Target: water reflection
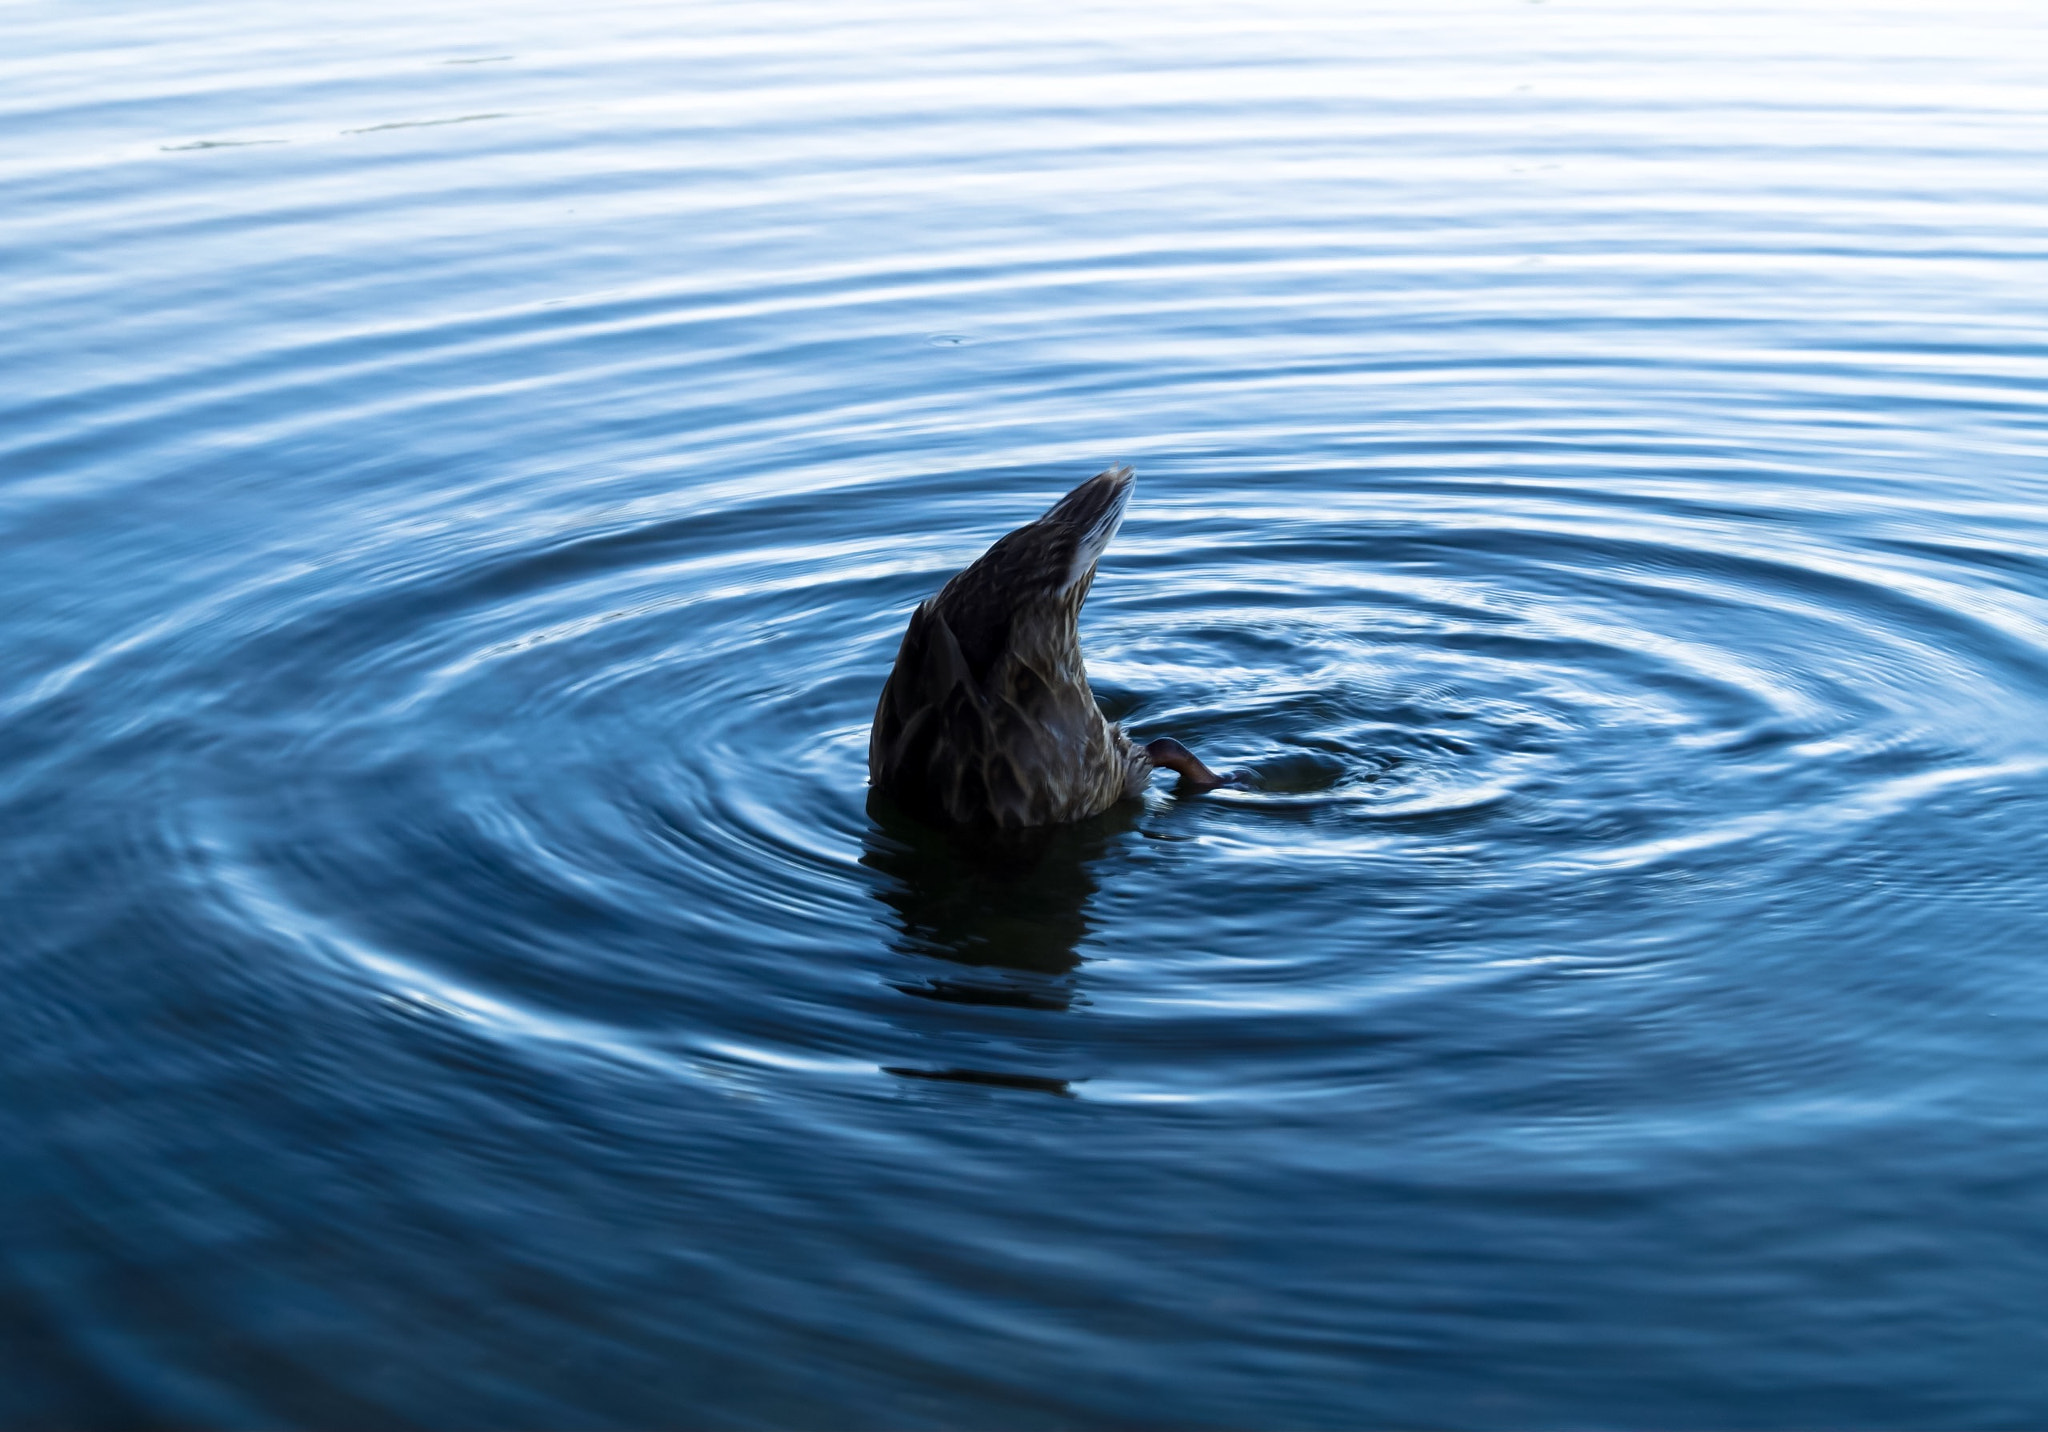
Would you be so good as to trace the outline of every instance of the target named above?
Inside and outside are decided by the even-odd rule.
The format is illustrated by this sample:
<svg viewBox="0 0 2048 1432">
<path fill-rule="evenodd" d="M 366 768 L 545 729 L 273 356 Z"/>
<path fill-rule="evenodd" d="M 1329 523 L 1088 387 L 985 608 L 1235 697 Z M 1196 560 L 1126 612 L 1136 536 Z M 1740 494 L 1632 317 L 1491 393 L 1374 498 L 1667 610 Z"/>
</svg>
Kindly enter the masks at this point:
<svg viewBox="0 0 2048 1432">
<path fill-rule="evenodd" d="M 895 987 L 916 997 L 961 1004 L 1052 1010 L 1068 1009 L 1077 996 L 1078 946 L 1093 928 L 1087 909 L 1098 889 L 1095 866 L 1136 827 L 1137 809 L 1128 803 L 1086 823 L 1046 830 L 978 836 L 934 830 L 903 813 L 885 796 L 874 792 L 867 803 L 871 821 L 860 862 L 881 877 L 871 892 L 891 910 L 896 932 L 891 948 L 917 961 L 939 959 L 965 970 L 915 974 L 895 983 Z"/>
</svg>

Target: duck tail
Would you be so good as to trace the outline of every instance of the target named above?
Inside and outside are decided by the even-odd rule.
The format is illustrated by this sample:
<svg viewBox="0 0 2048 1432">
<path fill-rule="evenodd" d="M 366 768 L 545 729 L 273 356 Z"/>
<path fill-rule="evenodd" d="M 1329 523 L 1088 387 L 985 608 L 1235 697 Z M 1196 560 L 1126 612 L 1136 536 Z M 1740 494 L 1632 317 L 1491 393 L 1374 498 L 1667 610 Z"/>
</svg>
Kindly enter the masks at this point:
<svg viewBox="0 0 2048 1432">
<path fill-rule="evenodd" d="M 1039 524 L 1072 533 L 1075 544 L 1061 589 L 1069 588 L 1090 573 L 1121 525 L 1134 485 L 1135 473 L 1130 465 L 1120 465 L 1107 469 L 1077 486 L 1039 519 Z"/>
</svg>

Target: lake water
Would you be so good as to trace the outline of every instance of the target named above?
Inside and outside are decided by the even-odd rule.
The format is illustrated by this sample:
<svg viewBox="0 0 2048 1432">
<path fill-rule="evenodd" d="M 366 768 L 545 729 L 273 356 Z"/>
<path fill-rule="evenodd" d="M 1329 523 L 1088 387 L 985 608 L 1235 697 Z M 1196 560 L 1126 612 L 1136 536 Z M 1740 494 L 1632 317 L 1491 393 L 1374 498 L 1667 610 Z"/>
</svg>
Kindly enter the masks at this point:
<svg viewBox="0 0 2048 1432">
<path fill-rule="evenodd" d="M 622 3 L 291 6 L 207 0 L 0 8 L 0 973 L 0 1415 L 11 1427 L 2004 1427 L 2048 1422 L 2048 18 L 2039 5 L 1484 3 L 1076 9 Z M 996 867 L 866 802 L 866 724 L 910 608 L 992 540 L 1113 460 L 1138 466 L 1138 493 L 1082 621 L 1097 697 L 1141 739 L 1173 734 L 1256 787 L 1138 801 Z"/>
</svg>

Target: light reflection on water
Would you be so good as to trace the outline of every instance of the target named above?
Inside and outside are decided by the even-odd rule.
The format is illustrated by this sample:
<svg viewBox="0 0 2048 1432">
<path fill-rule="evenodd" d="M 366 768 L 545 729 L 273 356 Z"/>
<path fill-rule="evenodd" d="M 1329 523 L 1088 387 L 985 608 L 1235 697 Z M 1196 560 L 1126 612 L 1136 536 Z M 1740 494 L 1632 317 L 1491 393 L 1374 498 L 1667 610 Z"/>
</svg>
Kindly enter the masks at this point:
<svg viewBox="0 0 2048 1432">
<path fill-rule="evenodd" d="M 292 12 L 219 3 L 10 14 L 0 58 L 0 256 L 10 280 L 0 457 L 0 883 L 7 907 L 0 1411 L 14 1425 L 2017 1425 L 2042 1419 L 2041 876 L 2048 857 L 2048 526 L 2042 518 L 2044 20 L 2033 9 L 1492 3 L 977 15 L 940 8 L 599 5 Z M 1083 618 L 1096 694 L 1118 720 L 1259 774 L 1253 789 L 1146 799 L 1022 849 L 973 849 L 916 827 L 863 789 L 867 718 L 911 604 L 1074 481 L 1117 459 L 1138 465 L 1139 493 Z"/>
</svg>

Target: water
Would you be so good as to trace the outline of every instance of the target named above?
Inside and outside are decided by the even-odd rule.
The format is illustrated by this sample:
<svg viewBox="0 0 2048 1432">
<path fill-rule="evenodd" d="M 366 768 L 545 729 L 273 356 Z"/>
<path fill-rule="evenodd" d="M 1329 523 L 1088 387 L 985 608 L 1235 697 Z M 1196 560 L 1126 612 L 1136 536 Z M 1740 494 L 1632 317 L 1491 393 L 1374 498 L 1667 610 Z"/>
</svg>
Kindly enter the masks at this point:
<svg viewBox="0 0 2048 1432">
<path fill-rule="evenodd" d="M 2047 19 L 2036 6 L 1458 4 L 1041 12 L 759 4 L 288 8 L 203 0 L 0 11 L 0 366 L 0 960 L 0 1413 L 13 1426 L 2016 1426 L 2048 1420 L 2048 1062 L 2048 474 Z M 865 802 L 865 726 L 909 608 L 997 536 L 1112 460 L 1141 476 L 1082 623 L 1098 696 L 1130 729 L 1260 773 L 1258 789 L 1146 800 L 1059 836 L 1029 869 L 991 869 Z"/>
</svg>

